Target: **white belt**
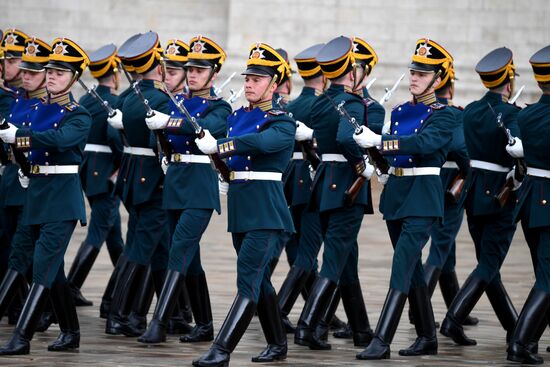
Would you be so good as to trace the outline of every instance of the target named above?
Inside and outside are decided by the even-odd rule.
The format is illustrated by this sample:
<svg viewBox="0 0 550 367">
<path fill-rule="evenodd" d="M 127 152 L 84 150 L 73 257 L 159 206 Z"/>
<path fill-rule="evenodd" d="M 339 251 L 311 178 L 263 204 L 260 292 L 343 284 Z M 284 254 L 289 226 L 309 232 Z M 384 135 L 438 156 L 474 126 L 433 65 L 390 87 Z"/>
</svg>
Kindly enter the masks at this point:
<svg viewBox="0 0 550 367">
<path fill-rule="evenodd" d="M 86 144 L 84 150 L 85 151 L 91 152 L 106 153 L 112 153 L 112 148 L 106 145 L 92 144 Z"/>
<path fill-rule="evenodd" d="M 440 175 L 440 167 L 418 167 L 408 168 L 394 167 L 390 167 L 389 174 L 400 177 L 401 176 L 413 176 L 436 175 Z"/>
<path fill-rule="evenodd" d="M 127 147 L 125 146 L 122 152 L 133 155 L 152 156 L 156 156 L 154 152 L 151 148 L 133 147 Z"/>
<path fill-rule="evenodd" d="M 170 162 L 181 163 L 195 163 L 208 164 L 210 163 L 210 159 L 208 156 L 204 155 L 182 154 L 180 153 L 175 153 L 171 155 L 171 157 Z"/>
<path fill-rule="evenodd" d="M 527 167 L 527 175 L 533 176 L 546 178 L 550 178 L 550 170 L 547 170 L 530 167 Z"/>
<path fill-rule="evenodd" d="M 272 172 L 247 171 L 231 171 L 230 174 L 230 181 L 237 180 L 257 180 L 278 181 L 282 181 L 282 173 Z"/>
<path fill-rule="evenodd" d="M 322 154 L 321 156 L 321 160 L 324 162 L 347 162 L 347 159 L 341 154 Z"/>
<path fill-rule="evenodd" d="M 497 172 L 508 172 L 512 169 L 507 167 L 506 167 L 493 163 L 484 161 L 476 160 L 470 160 L 470 166 L 473 168 L 483 169 L 485 170 Z"/>
<path fill-rule="evenodd" d="M 304 159 L 303 154 L 302 152 L 293 152 L 292 156 L 292 160 L 302 160 Z"/>
<path fill-rule="evenodd" d="M 77 174 L 79 169 L 79 165 L 54 165 L 50 166 L 40 165 L 31 165 L 31 173 L 34 174 Z"/>
<path fill-rule="evenodd" d="M 459 169 L 459 168 L 456 162 L 452 161 L 447 161 L 443 164 L 442 168 L 455 169 Z"/>
<path fill-rule="evenodd" d="M 0 175 L 3 175 L 5 168 L 5 166 L 0 166 Z"/>
</svg>

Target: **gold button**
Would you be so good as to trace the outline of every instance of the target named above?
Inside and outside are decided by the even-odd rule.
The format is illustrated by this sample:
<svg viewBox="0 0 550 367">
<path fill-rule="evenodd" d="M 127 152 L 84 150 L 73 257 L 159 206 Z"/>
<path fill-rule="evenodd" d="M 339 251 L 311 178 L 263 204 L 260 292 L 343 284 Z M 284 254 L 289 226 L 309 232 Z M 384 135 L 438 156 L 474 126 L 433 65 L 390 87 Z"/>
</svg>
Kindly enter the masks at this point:
<svg viewBox="0 0 550 367">
<path fill-rule="evenodd" d="M 332 184 L 331 187 L 331 189 L 334 189 L 332 190 L 336 189 L 337 185 L 336 184 Z"/>
<path fill-rule="evenodd" d="M 141 183 L 144 183 L 146 180 L 143 176 L 140 180 Z"/>
<path fill-rule="evenodd" d="M 547 204 L 547 200 L 545 199 L 544 199 L 541 201 L 542 205 L 546 205 Z"/>
<path fill-rule="evenodd" d="M 98 176 L 100 174 L 96 171 L 94 171 L 93 174 L 94 176 Z"/>
<path fill-rule="evenodd" d="M 488 195 L 490 195 L 490 190 L 486 190 L 485 194 L 486 193 Z"/>
<path fill-rule="evenodd" d="M 298 181 L 301 186 L 304 182 L 304 180 L 303 179 L 299 179 L 299 181 Z"/>
</svg>

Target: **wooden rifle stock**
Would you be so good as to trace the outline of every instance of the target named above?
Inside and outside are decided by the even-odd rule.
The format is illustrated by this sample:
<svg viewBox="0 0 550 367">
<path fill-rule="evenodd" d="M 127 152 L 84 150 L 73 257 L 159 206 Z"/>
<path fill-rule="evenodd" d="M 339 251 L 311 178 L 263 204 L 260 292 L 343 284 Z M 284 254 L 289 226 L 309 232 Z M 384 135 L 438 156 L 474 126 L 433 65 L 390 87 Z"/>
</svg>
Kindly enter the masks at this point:
<svg viewBox="0 0 550 367">
<path fill-rule="evenodd" d="M 447 201 L 453 204 L 457 204 L 460 197 L 462 193 L 465 183 L 465 177 L 462 173 L 458 173 L 453 180 L 451 184 L 448 189 L 447 189 L 445 194 L 446 198 Z"/>
<path fill-rule="evenodd" d="M 24 175 L 28 177 L 31 172 L 31 167 L 30 163 L 27 158 L 22 151 L 20 151 L 17 149 L 15 144 L 9 144 L 11 148 L 12 153 L 16 161 L 20 167 Z M 0 155 L 0 159 L 4 165 L 9 162 L 9 158 L 6 152 L 2 146 Z M 4 130 L 10 128 L 8 123 L 5 119 L 0 126 L 0 130 Z"/>
<path fill-rule="evenodd" d="M 345 191 L 344 195 L 344 202 L 345 206 L 350 207 L 353 205 L 356 199 L 358 194 L 366 181 L 367 181 L 366 177 L 362 176 L 358 176 L 355 180 L 351 186 Z"/>
<path fill-rule="evenodd" d="M 221 176 L 223 180 L 227 183 L 231 182 L 230 181 L 230 171 L 228 167 L 225 163 L 219 156 L 217 153 L 213 153 L 208 155 L 211 160 L 211 161 L 215 168 Z M 203 129 L 197 135 L 199 139 L 203 138 L 205 134 Z"/>
<path fill-rule="evenodd" d="M 321 161 L 317 153 L 316 152 L 316 143 L 313 139 L 312 141 L 304 141 L 298 142 L 304 156 L 304 159 L 310 162 L 311 165 L 314 170 L 317 170 L 318 166 L 320 165 Z"/>
<path fill-rule="evenodd" d="M 526 173 L 526 165 L 524 159 L 514 159 L 516 167 L 514 171 L 514 176 L 508 178 L 498 194 L 495 197 L 499 204 L 502 209 L 505 206 L 509 198 L 510 194 L 513 190 L 515 185 L 514 184 L 514 177 L 515 177 L 517 181 L 522 181 Z"/>
<path fill-rule="evenodd" d="M 376 147 L 372 147 L 367 149 L 367 153 L 369 157 L 369 160 L 374 166 L 377 171 L 377 174 L 388 174 L 390 166 Z M 355 180 L 351 186 L 346 190 L 345 195 L 344 201 L 346 206 L 351 206 L 355 202 L 356 198 L 362 187 L 366 181 L 366 178 L 363 176 L 358 176 Z"/>
</svg>

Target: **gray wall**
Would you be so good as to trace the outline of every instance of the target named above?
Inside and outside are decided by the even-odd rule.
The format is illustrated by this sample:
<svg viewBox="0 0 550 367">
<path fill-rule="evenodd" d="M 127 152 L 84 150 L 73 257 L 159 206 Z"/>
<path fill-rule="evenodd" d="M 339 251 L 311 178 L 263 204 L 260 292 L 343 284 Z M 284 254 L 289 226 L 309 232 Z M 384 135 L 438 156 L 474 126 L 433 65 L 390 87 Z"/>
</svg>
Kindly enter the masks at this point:
<svg viewBox="0 0 550 367">
<path fill-rule="evenodd" d="M 250 44 L 259 41 L 287 49 L 291 56 L 314 43 L 325 42 L 338 35 L 358 36 L 368 41 L 376 50 L 380 59 L 372 74 L 377 80 L 372 89 L 373 97 L 381 97 L 384 87 L 389 86 L 401 73 L 405 72 L 417 38 L 430 37 L 443 45 L 454 55 L 458 78 L 455 102 L 465 104 L 483 94 L 484 90 L 474 70 L 475 63 L 485 54 L 496 47 L 507 46 L 513 50 L 515 63 L 521 76 L 517 84 L 527 86 L 519 104 L 530 103 L 537 99 L 538 91 L 527 60 L 534 52 L 550 43 L 550 5 L 548 0 L 515 1 L 509 0 L 387 0 L 381 1 L 349 0 L 271 0 L 268 4 L 253 0 L 166 0 L 162 1 L 126 0 L 50 0 L 40 1 L 20 0 L 2 3 L 4 16 L 0 27 L 17 27 L 26 32 L 49 41 L 58 36 L 71 38 L 87 50 L 92 50 L 108 42 L 122 43 L 131 34 L 151 29 L 158 32 L 162 40 L 177 37 L 187 41 L 196 34 L 202 34 L 215 40 L 226 49 L 229 57 L 222 71 L 221 80 L 232 71 L 242 71 Z M 408 98 L 406 79 L 389 106 Z M 236 76 L 230 86 L 238 90 L 242 79 Z M 296 74 L 294 95 L 299 92 L 300 80 Z"/>
</svg>

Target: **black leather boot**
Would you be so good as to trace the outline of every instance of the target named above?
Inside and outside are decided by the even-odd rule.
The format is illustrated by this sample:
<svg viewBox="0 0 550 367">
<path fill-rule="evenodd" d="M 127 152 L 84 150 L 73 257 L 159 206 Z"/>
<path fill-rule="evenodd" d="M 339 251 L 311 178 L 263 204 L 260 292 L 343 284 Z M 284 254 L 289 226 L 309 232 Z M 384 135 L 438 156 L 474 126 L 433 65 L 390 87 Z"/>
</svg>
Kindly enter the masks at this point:
<svg viewBox="0 0 550 367">
<path fill-rule="evenodd" d="M 543 358 L 537 355 L 535 351 L 530 351 L 528 345 L 533 342 L 538 342 L 540 335 L 534 336 L 536 330 L 540 330 L 540 323 L 546 325 L 546 314 L 550 306 L 550 294 L 534 288 L 532 288 L 519 317 L 510 343 L 507 350 L 507 360 L 518 362 L 525 364 L 541 364 L 544 362 Z"/>
<path fill-rule="evenodd" d="M 281 315 L 286 333 L 295 333 L 295 328 L 288 318 L 289 313 L 291 312 L 292 308 L 304 286 L 307 280 L 309 275 L 303 268 L 292 266 L 289 271 L 278 293 L 278 303 L 281 310 Z"/>
<path fill-rule="evenodd" d="M 186 280 L 182 278 L 179 294 L 177 297 L 177 302 L 172 314 L 168 321 L 167 334 L 177 335 L 188 334 L 194 328 L 191 324 L 193 321 L 193 317 L 189 295 L 186 284 Z"/>
<path fill-rule="evenodd" d="M 166 341 L 166 333 L 168 318 L 171 315 L 176 304 L 181 285 L 184 279 L 182 274 L 173 270 L 167 270 L 166 275 L 161 293 L 158 299 L 152 319 L 146 331 L 138 338 L 138 342 L 150 344 L 160 343 Z"/>
<path fill-rule="evenodd" d="M 35 329 L 36 332 L 43 332 L 47 331 L 52 324 L 57 324 L 58 322 L 50 301 L 50 302 L 47 302 L 40 317 Z"/>
<path fill-rule="evenodd" d="M 12 269 L 8 268 L 0 285 L 0 320 L 6 312 L 20 291 L 21 286 L 25 283 L 25 276 Z"/>
<path fill-rule="evenodd" d="M 426 283 L 430 298 L 431 298 L 436 286 L 441 273 L 440 269 L 428 263 L 423 264 L 424 277 L 425 283 Z M 413 313 L 410 307 L 408 312 L 409 320 L 410 324 L 414 324 L 415 322 Z"/>
<path fill-rule="evenodd" d="M 500 278 L 495 278 L 487 287 L 485 291 L 494 311 L 502 326 L 507 332 L 506 339 L 507 343 L 509 342 L 518 319 L 518 314 L 513 304 L 508 295 Z"/>
<path fill-rule="evenodd" d="M 316 278 L 317 278 L 318 274 L 319 273 L 315 270 L 309 272 L 306 280 L 304 285 L 303 286 L 301 292 L 302 298 L 303 296 L 304 301 L 306 301 L 310 293 L 311 295 L 311 290 Z"/>
<path fill-rule="evenodd" d="M 350 325 L 349 320 L 345 327 L 341 329 L 334 332 L 333 333 L 332 335 L 336 338 L 345 339 L 351 339 L 353 336 L 353 332 Z"/>
<path fill-rule="evenodd" d="M 315 349 L 326 350 L 331 349 L 331 345 L 328 342 L 328 336 L 329 332 L 332 328 L 332 323 L 335 318 L 337 323 L 341 323 L 341 320 L 338 319 L 335 314 L 337 309 L 340 302 L 341 297 L 339 287 L 334 292 L 329 303 L 329 304 L 315 328 L 315 340 L 313 340 L 319 344 L 315 346 Z"/>
<path fill-rule="evenodd" d="M 337 288 L 337 284 L 327 278 L 322 277 L 318 277 L 313 285 L 311 293 L 303 309 L 296 328 L 294 339 L 295 344 L 307 346 L 315 350 L 330 349 L 330 345 L 319 340 L 316 335 L 316 329 L 317 325 L 330 306 L 331 301 Z"/>
<path fill-rule="evenodd" d="M 417 333 L 417 337 L 414 343 L 408 348 L 399 351 L 399 355 L 405 356 L 433 355 L 437 354 L 438 346 L 436 332 L 436 327 L 428 288 L 424 285 L 423 287 L 411 288 L 408 295 L 409 303 L 415 322 L 415 328 Z"/>
<path fill-rule="evenodd" d="M 79 348 L 80 336 L 79 323 L 75 305 L 71 288 L 68 283 L 56 283 L 52 286 L 51 293 L 51 300 L 53 308 L 59 323 L 60 333 L 58 337 L 53 343 L 48 346 L 48 351 L 65 351 L 74 350 Z"/>
<path fill-rule="evenodd" d="M 229 312 L 213 344 L 207 352 L 203 354 L 200 358 L 192 362 L 193 366 L 204 367 L 224 367 L 229 366 L 230 355 L 233 351 L 250 323 L 255 313 L 256 305 L 251 299 L 237 295 Z"/>
<path fill-rule="evenodd" d="M 439 277 L 439 282 L 440 290 L 442 294 L 444 301 L 448 309 L 451 305 L 456 295 L 460 289 L 457 276 L 455 271 L 445 273 L 441 273 Z M 477 325 L 479 322 L 478 318 L 468 315 L 461 324 L 467 326 Z"/>
<path fill-rule="evenodd" d="M 211 306 L 208 289 L 207 280 L 204 273 L 193 276 L 188 276 L 186 279 L 186 284 L 189 294 L 189 298 L 195 321 L 195 325 L 189 333 L 180 337 L 180 341 L 184 343 L 191 343 L 209 341 L 213 340 L 213 323 Z"/>
<path fill-rule="evenodd" d="M 99 249 L 84 242 L 83 241 L 80 247 L 71 266 L 67 279 L 71 287 L 73 293 L 75 306 L 92 306 L 93 302 L 85 299 L 80 290 L 94 263 L 99 253 Z"/>
<path fill-rule="evenodd" d="M 0 347 L 0 355 L 14 355 L 29 354 L 30 350 L 30 342 L 34 334 L 35 328 L 48 299 L 49 290 L 41 285 L 33 283 L 30 289 L 19 319 L 11 338 L 4 346 Z"/>
<path fill-rule="evenodd" d="M 8 308 L 8 325 L 14 325 L 16 324 L 24 304 L 26 298 L 28 293 L 28 285 L 25 279 L 21 280 L 19 283 L 18 281 L 19 285 L 10 305 Z"/>
<path fill-rule="evenodd" d="M 158 279 L 157 282 L 161 283 L 165 273 L 164 270 L 154 273 L 149 265 L 141 279 L 139 291 L 133 302 L 131 310 L 127 318 L 127 322 L 121 323 L 120 332 L 127 337 L 137 337 L 141 335 L 146 331 L 147 325 L 147 317 L 155 292 L 155 277 Z M 161 288 L 160 283 L 157 287 Z"/>
<path fill-rule="evenodd" d="M 477 344 L 476 340 L 466 337 L 462 324 L 464 320 L 470 313 L 487 287 L 487 283 L 483 280 L 471 274 L 466 280 L 449 308 L 445 318 L 442 323 L 440 330 L 441 334 L 451 338 L 456 343 L 460 345 L 468 346 Z"/>
<path fill-rule="evenodd" d="M 399 323 L 400 318 L 407 298 L 406 294 L 394 289 L 390 288 L 387 295 L 377 326 L 374 337 L 367 348 L 356 355 L 356 358 L 362 360 L 373 360 L 386 359 L 390 358 L 390 345 L 392 341 Z"/>
<path fill-rule="evenodd" d="M 142 282 L 143 276 L 147 270 L 146 266 L 128 261 L 121 273 L 114 288 L 114 296 L 106 323 L 105 333 L 112 335 L 118 335 L 122 333 L 123 325 L 128 323 L 128 316 L 131 310 L 136 291 L 141 289 L 144 286 Z"/>
<path fill-rule="evenodd" d="M 370 325 L 360 284 L 358 281 L 357 283 L 350 285 L 342 285 L 339 287 L 342 301 L 350 327 L 351 326 L 354 345 L 360 347 L 367 347 L 373 338 L 373 332 Z"/>
<path fill-rule="evenodd" d="M 252 362 L 270 362 L 282 360 L 285 360 L 287 356 L 287 337 L 281 321 L 281 316 L 276 293 L 266 294 L 261 293 L 257 307 L 257 313 L 268 346 L 257 356 L 252 358 Z"/>
<path fill-rule="evenodd" d="M 127 264 L 127 257 L 122 254 L 119 259 L 115 267 L 107 284 L 107 286 L 102 297 L 102 301 L 100 305 L 100 318 L 107 319 L 108 317 L 112 301 L 114 297 L 114 293 L 116 284 L 118 279 L 123 272 Z"/>
</svg>

